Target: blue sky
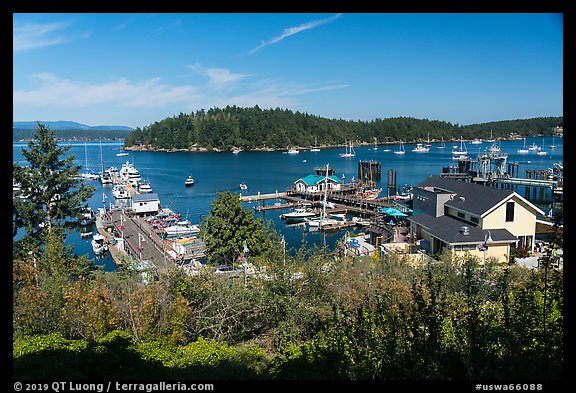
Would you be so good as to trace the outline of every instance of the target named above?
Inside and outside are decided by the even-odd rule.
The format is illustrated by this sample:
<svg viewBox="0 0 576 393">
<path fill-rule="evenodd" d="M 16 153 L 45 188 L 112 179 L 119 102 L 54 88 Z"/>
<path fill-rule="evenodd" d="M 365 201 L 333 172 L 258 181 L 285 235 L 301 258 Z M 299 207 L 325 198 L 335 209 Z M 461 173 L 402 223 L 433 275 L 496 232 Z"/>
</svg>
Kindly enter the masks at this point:
<svg viewBox="0 0 576 393">
<path fill-rule="evenodd" d="M 13 17 L 13 121 L 43 121 L 70 120 L 89 125 L 117 125 L 141 127 L 174 115 L 229 105 L 244 107 L 284 108 L 329 118 L 360 120 L 405 116 L 463 124 L 547 116 L 563 116 L 563 14 L 529 13 L 408 13 L 404 14 L 386 13 L 319 14 L 305 13 L 163 13 L 155 14 L 73 13 L 51 14 L 15 13 Z"/>
</svg>

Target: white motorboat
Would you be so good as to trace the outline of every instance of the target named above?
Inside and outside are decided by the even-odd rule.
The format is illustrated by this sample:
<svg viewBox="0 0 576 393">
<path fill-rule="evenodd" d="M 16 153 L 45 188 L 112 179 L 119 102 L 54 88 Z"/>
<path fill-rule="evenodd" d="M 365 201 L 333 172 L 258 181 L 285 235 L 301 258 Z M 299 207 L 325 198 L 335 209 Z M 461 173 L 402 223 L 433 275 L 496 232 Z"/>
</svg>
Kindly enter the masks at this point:
<svg viewBox="0 0 576 393">
<path fill-rule="evenodd" d="M 239 188 L 242 190 L 247 190 L 248 188 L 247 184 L 244 182 L 243 182 L 239 184 Z"/>
<path fill-rule="evenodd" d="M 412 150 L 413 152 L 420 153 L 424 153 L 429 152 L 429 148 L 424 146 L 422 143 L 417 143 L 416 147 Z"/>
<path fill-rule="evenodd" d="M 292 222 L 299 222 L 304 221 L 304 219 L 308 217 L 312 217 L 316 216 L 315 212 L 309 208 L 304 206 L 300 206 L 294 208 L 291 212 L 287 213 L 281 215 L 280 218 Z"/>
<path fill-rule="evenodd" d="M 129 199 L 131 196 L 127 186 L 126 186 L 122 184 L 118 184 L 113 187 L 112 191 L 112 195 L 117 199 Z"/>
<path fill-rule="evenodd" d="M 153 191 L 149 181 L 147 180 L 143 180 L 139 183 L 138 188 L 139 192 L 142 193 L 152 193 Z"/>
<path fill-rule="evenodd" d="M 299 150 L 294 148 L 290 148 L 292 149 L 288 149 L 287 153 L 290 154 L 299 154 Z"/>
<path fill-rule="evenodd" d="M 186 187 L 191 186 L 195 184 L 195 182 L 194 178 L 190 175 L 186 178 L 184 185 L 185 184 Z"/>
<path fill-rule="evenodd" d="M 99 234 L 94 234 L 91 243 L 93 250 L 94 254 L 97 255 L 101 255 L 106 251 L 108 250 L 108 246 L 106 244 L 106 239 L 103 235 Z"/>
<path fill-rule="evenodd" d="M 199 226 L 185 222 L 179 222 L 163 229 L 166 235 L 172 237 L 197 235 L 200 231 Z"/>
</svg>

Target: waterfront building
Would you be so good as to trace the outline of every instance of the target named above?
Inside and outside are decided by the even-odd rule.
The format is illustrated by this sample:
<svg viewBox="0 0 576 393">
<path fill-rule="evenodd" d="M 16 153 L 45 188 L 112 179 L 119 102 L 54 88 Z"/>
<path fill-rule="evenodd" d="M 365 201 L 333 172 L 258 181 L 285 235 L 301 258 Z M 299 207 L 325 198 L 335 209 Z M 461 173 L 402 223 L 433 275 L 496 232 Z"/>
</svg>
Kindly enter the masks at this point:
<svg viewBox="0 0 576 393">
<path fill-rule="evenodd" d="M 535 240 L 537 217 L 545 214 L 542 210 L 515 192 L 458 180 L 435 176 L 430 176 L 413 189 L 413 214 L 410 218 L 410 238 L 419 244 L 429 254 L 439 253 L 445 248 L 462 255 L 468 253 L 475 255 L 484 261 L 488 258 L 493 258 L 500 262 L 508 262 L 511 246 L 515 246 L 533 252 Z"/>
</svg>

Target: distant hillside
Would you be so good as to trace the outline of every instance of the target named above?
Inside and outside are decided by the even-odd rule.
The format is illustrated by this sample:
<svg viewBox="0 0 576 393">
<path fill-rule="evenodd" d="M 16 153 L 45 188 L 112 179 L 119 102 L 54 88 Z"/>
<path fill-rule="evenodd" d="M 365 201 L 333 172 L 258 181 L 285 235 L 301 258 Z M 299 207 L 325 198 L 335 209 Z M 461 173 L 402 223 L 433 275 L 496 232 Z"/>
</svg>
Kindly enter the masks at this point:
<svg viewBox="0 0 576 393">
<path fill-rule="evenodd" d="M 32 130 L 36 127 L 38 122 L 39 122 L 45 125 L 49 128 L 54 131 L 61 130 L 111 130 L 132 131 L 133 128 L 125 126 L 109 126 L 105 125 L 95 126 L 90 126 L 76 122 L 72 121 L 31 121 L 27 122 L 13 122 L 13 129 L 22 130 Z"/>
<path fill-rule="evenodd" d="M 109 126 L 105 125 L 95 126 L 91 126 L 71 121 L 33 121 L 29 122 L 13 122 L 13 141 L 24 140 L 29 139 L 33 131 L 39 123 L 43 124 L 55 133 L 56 138 L 63 140 L 88 139 L 124 139 L 134 130 L 130 127 L 124 126 Z"/>
</svg>

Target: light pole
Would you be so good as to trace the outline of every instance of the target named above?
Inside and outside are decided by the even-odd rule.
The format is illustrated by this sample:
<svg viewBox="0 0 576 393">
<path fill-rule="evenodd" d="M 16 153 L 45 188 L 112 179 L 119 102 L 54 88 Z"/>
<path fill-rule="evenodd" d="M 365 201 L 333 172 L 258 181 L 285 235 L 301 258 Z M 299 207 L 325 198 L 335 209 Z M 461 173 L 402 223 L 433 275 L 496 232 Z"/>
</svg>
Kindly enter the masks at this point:
<svg viewBox="0 0 576 393">
<path fill-rule="evenodd" d="M 486 262 L 486 251 L 488 247 L 487 243 L 490 242 L 494 241 L 493 240 L 491 236 L 491 232 L 489 231 L 487 231 L 487 233 L 485 235 L 483 247 L 484 256 L 483 257 L 483 265 L 485 270 Z"/>
</svg>

